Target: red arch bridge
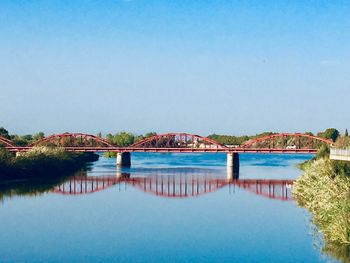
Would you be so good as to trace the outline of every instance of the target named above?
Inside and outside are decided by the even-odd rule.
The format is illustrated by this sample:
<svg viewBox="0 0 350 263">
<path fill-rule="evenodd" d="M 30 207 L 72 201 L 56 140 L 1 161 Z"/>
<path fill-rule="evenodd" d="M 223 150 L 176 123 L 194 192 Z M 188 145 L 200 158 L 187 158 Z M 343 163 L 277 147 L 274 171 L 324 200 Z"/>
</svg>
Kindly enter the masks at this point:
<svg viewBox="0 0 350 263">
<path fill-rule="evenodd" d="M 105 139 L 92 135 L 81 133 L 65 133 L 61 134 L 56 134 L 37 141 L 28 146 L 24 147 L 16 145 L 10 140 L 0 137 L 0 143 L 7 149 L 12 152 L 30 151 L 33 147 L 42 145 L 63 147 L 66 151 L 77 152 L 117 152 L 117 165 L 124 167 L 130 167 L 131 163 L 131 158 L 130 153 L 135 152 L 170 153 L 227 153 L 227 167 L 237 173 L 239 170 L 239 153 L 267 153 L 290 154 L 297 154 L 316 153 L 321 144 L 326 144 L 331 145 L 333 142 L 329 140 L 308 134 L 298 133 L 287 133 L 273 134 L 252 139 L 241 145 L 233 146 L 223 145 L 209 138 L 187 133 L 171 133 L 156 135 L 141 140 L 128 147 L 119 147 L 114 145 Z"/>
<path fill-rule="evenodd" d="M 125 183 L 126 185 L 130 185 L 143 191 L 160 197 L 175 198 L 184 198 L 195 197 L 216 191 L 226 186 L 236 187 L 267 198 L 288 201 L 292 200 L 291 191 L 294 180 L 268 180 L 262 179 L 258 180 L 254 179 L 235 179 L 199 177 L 190 176 L 161 176 L 137 177 L 131 178 L 125 175 L 119 177 L 81 176 L 75 176 L 66 181 L 52 190 L 52 192 L 65 195 L 80 195 L 89 194 L 101 191 L 119 184 Z"/>
</svg>

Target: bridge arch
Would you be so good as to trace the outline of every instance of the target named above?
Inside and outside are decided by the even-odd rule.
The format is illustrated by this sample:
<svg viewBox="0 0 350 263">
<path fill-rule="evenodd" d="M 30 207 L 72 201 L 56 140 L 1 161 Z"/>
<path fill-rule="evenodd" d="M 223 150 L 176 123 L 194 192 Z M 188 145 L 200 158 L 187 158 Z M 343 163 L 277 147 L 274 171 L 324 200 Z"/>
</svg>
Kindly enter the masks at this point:
<svg viewBox="0 0 350 263">
<path fill-rule="evenodd" d="M 36 141 L 29 145 L 31 147 L 40 145 L 46 143 L 57 143 L 58 141 L 59 146 L 71 146 L 69 145 L 60 145 L 64 139 L 70 139 L 72 143 L 76 142 L 80 139 L 81 144 L 82 143 L 88 141 L 99 143 L 107 147 L 114 147 L 114 145 L 113 145 L 105 139 L 101 138 L 97 136 L 83 133 L 70 133 L 66 132 L 68 133 L 56 134 L 52 135 L 48 137 Z"/>
<path fill-rule="evenodd" d="M 12 141 L 4 137 L 0 136 L 0 144 L 6 145 L 4 146 L 6 147 L 16 147 Z"/>
<path fill-rule="evenodd" d="M 209 138 L 193 134 L 185 133 L 169 133 L 165 134 L 161 134 L 152 136 L 139 141 L 131 145 L 130 147 L 158 148 L 227 148 L 227 147 Z"/>
<path fill-rule="evenodd" d="M 249 148 L 254 146 L 260 143 L 264 143 L 275 142 L 279 139 L 282 139 L 284 144 L 285 142 L 283 141 L 289 138 L 293 138 L 295 143 L 295 147 L 302 148 L 301 141 L 303 139 L 307 139 L 306 143 L 310 145 L 314 146 L 314 142 L 317 141 L 325 143 L 329 145 L 333 145 L 333 141 L 331 140 L 308 134 L 298 133 L 280 133 L 278 134 L 273 134 L 256 138 L 250 140 L 246 142 L 241 146 L 244 148 Z M 274 147 L 275 147 L 275 145 L 271 145 Z M 270 144 L 268 145 L 271 146 Z"/>
</svg>

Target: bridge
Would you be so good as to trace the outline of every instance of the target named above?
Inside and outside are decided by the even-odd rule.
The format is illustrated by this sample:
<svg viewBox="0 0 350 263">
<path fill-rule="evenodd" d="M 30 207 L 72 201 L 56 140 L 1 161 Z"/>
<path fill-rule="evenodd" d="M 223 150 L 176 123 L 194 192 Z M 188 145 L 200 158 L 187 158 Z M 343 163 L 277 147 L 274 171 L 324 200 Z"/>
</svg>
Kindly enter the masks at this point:
<svg viewBox="0 0 350 263">
<path fill-rule="evenodd" d="M 350 149 L 343 149 L 331 148 L 330 151 L 330 158 L 331 160 L 346 161 L 350 161 Z"/>
<path fill-rule="evenodd" d="M 107 140 L 93 135 L 82 133 L 65 133 L 61 134 L 55 134 L 37 141 L 26 147 L 16 145 L 10 140 L 0 136 L 0 143 L 8 150 L 12 152 L 17 152 L 28 151 L 37 146 L 54 146 L 63 147 L 66 151 L 73 152 L 117 152 L 117 165 L 123 167 L 131 167 L 131 153 L 136 152 L 169 153 L 227 153 L 227 165 L 228 169 L 233 171 L 232 174 L 238 174 L 239 170 L 239 153 L 265 153 L 288 154 L 315 154 L 321 144 L 333 145 L 333 141 L 308 134 L 298 133 L 285 133 L 273 134 L 252 139 L 241 145 L 235 146 L 231 146 L 223 145 L 209 138 L 187 133 L 171 133 L 156 135 L 146 138 L 126 147 L 119 147 L 111 143 Z"/>
<path fill-rule="evenodd" d="M 160 176 L 138 177 L 130 178 L 130 174 L 124 174 L 120 177 L 80 176 L 75 176 L 66 181 L 52 190 L 55 193 L 65 195 L 79 195 L 90 194 L 98 192 L 122 183 L 133 186 L 143 191 L 160 197 L 173 198 L 183 198 L 196 197 L 217 191 L 225 186 L 236 187 L 267 198 L 285 201 L 292 201 L 291 190 L 294 180 L 280 180 L 234 179 L 203 177 L 205 178 L 190 176 Z"/>
</svg>

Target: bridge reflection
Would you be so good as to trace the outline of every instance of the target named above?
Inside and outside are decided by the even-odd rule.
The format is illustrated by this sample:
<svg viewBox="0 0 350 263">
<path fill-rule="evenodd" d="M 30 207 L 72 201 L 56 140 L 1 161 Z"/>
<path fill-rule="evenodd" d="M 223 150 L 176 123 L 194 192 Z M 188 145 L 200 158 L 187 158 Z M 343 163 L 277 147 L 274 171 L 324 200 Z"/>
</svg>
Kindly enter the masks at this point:
<svg viewBox="0 0 350 263">
<path fill-rule="evenodd" d="M 232 179 L 206 176 L 160 175 L 154 175 L 142 177 L 132 177 L 127 172 L 114 177 L 90 176 L 75 176 L 70 178 L 66 181 L 52 190 L 53 192 L 65 195 L 80 195 L 98 192 L 114 186 L 123 184 L 132 186 L 146 192 L 160 197 L 175 198 L 186 198 L 199 196 L 205 194 L 214 192 L 226 186 L 232 187 L 242 189 L 263 197 L 285 201 L 292 201 L 291 191 L 294 180 L 279 180 L 257 179 Z"/>
</svg>

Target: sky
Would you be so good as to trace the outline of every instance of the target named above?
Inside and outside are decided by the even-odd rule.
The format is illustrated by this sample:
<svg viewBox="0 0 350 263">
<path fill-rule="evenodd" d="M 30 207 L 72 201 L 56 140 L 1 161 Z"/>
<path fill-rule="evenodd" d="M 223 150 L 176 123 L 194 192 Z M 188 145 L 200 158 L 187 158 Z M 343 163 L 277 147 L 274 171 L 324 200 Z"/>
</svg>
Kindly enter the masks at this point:
<svg viewBox="0 0 350 263">
<path fill-rule="evenodd" d="M 216 134 L 256 134 L 264 131 L 289 132 L 320 131 L 332 126 L 343 132 L 350 124 L 350 1 L 306 0 L 242 1 L 206 0 L 197 1 L 147 0 L 86 0 L 82 1 L 64 0 L 37 1 L 0 0 L 0 125 L 8 129 L 10 133 L 27 134 L 43 131 L 47 134 L 66 132 L 102 133 L 128 131 L 138 134 L 154 131 L 159 133 L 174 132 L 187 132 L 201 135 Z"/>
</svg>

